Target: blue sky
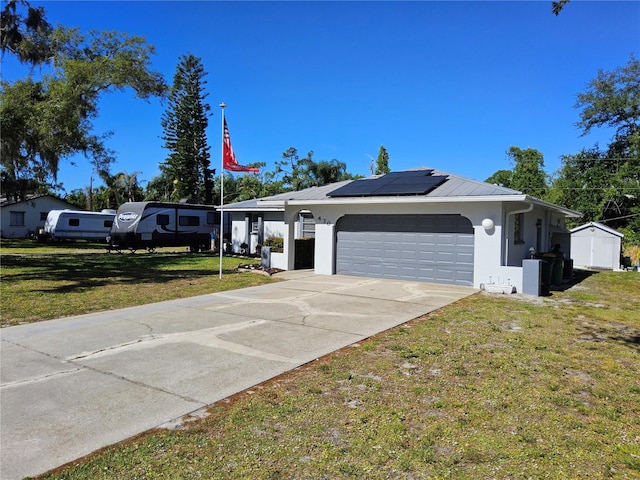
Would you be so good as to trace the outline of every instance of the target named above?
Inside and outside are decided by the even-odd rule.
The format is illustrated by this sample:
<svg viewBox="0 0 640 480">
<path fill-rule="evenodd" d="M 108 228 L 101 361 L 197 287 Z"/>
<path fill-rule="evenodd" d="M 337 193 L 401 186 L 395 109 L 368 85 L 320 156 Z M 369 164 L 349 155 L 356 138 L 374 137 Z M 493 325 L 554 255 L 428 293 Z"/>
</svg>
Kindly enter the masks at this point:
<svg viewBox="0 0 640 480">
<path fill-rule="evenodd" d="M 240 164 L 265 161 L 269 171 L 287 148 L 296 146 L 301 156 L 312 150 L 316 160 L 337 159 L 346 163 L 349 173 L 366 175 L 382 144 L 388 150 L 392 171 L 426 166 L 484 181 L 497 170 L 511 167 L 505 153 L 511 145 L 536 148 L 544 154 L 546 172 L 553 173 L 560 165 L 560 157 L 599 143 L 606 146 L 613 132 L 601 129 L 583 138 L 577 128 L 576 94 L 584 91 L 599 69 L 612 70 L 625 64 L 632 53 L 640 57 L 640 2 L 588 1 L 572 0 L 557 18 L 551 12 L 551 1 L 467 2 L 451 1 L 333 2 L 93 1 L 31 1 L 32 5 L 44 5 L 50 23 L 96 30 L 115 30 L 145 37 L 157 49 L 152 64 L 171 83 L 180 56 L 188 52 L 200 57 L 208 75 L 206 89 L 213 114 L 207 131 L 213 165 L 220 171 L 221 115 L 218 106 L 223 101 L 234 150 Z M 99 119 L 94 123 L 96 133 L 114 132 L 107 145 L 116 152 L 117 162 L 111 171 L 138 172 L 142 185 L 159 173 L 158 166 L 169 153 L 162 147 L 160 119 L 167 104 L 138 100 L 130 91 L 102 96 Z M 67 191 L 88 186 L 92 169 L 83 157 L 63 161 L 58 177 Z M 3 73 L 7 79 L 19 74 L 13 63 L 5 59 Z"/>
</svg>

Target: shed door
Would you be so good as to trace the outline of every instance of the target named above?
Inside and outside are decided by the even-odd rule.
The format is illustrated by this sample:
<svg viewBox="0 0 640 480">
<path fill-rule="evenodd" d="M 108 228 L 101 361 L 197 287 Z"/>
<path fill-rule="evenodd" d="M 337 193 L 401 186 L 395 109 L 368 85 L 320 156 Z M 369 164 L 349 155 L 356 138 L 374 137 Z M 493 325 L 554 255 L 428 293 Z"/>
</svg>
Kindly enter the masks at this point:
<svg viewBox="0 0 640 480">
<path fill-rule="evenodd" d="M 336 273 L 343 274 L 424 281 L 462 285 L 473 285 L 474 243 L 473 226 L 468 219 L 459 215 L 345 215 L 337 223 Z"/>
</svg>

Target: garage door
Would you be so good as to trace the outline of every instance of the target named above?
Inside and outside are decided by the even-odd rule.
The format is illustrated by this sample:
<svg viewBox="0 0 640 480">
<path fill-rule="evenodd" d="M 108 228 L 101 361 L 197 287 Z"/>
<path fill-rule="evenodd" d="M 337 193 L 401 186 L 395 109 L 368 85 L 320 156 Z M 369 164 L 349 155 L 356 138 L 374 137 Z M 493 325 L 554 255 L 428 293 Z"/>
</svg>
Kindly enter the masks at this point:
<svg viewBox="0 0 640 480">
<path fill-rule="evenodd" d="M 473 227 L 468 219 L 459 215 L 345 215 L 337 223 L 336 273 L 342 274 L 414 280 L 463 285 L 473 285 L 474 242 Z"/>
</svg>

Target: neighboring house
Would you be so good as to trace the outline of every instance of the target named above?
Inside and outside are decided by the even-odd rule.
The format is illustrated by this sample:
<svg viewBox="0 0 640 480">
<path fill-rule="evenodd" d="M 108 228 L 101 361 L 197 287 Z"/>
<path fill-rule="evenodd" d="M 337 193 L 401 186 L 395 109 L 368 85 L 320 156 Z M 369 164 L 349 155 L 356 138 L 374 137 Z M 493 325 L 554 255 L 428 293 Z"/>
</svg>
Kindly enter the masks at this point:
<svg viewBox="0 0 640 480">
<path fill-rule="evenodd" d="M 620 263 L 622 250 L 621 247 L 621 241 L 624 235 L 617 231 L 600 223 L 594 222 L 590 222 L 571 230 L 571 247 L 572 257 L 575 267 L 612 270 L 620 270 L 621 265 Z"/>
<path fill-rule="evenodd" d="M 419 169 L 326 185 L 223 206 L 232 216 L 231 242 L 236 253 L 241 243 L 247 243 L 252 250 L 271 236 L 284 237 L 284 253 L 271 257 L 271 266 L 293 270 L 295 262 L 295 238 L 315 236 L 314 270 L 318 274 L 343 274 L 425 281 L 474 286 L 495 284 L 512 286 L 522 292 L 522 261 L 531 257 L 532 253 L 550 251 L 557 244 L 568 259 L 571 252 L 570 234 L 565 228 L 565 218 L 581 216 L 577 212 L 542 201 L 514 190 L 431 169 Z M 316 222 L 313 234 L 307 231 L 310 217 Z"/>
<path fill-rule="evenodd" d="M 50 210 L 59 209 L 73 209 L 77 211 L 78 207 L 52 195 L 46 194 L 41 195 L 29 195 L 25 200 L 15 201 L 10 201 L 5 198 L 0 199 L 0 215 L 1 223 L 0 236 L 4 238 L 23 238 L 27 237 L 32 233 L 37 233 L 39 228 L 43 228 L 48 214 Z"/>
</svg>

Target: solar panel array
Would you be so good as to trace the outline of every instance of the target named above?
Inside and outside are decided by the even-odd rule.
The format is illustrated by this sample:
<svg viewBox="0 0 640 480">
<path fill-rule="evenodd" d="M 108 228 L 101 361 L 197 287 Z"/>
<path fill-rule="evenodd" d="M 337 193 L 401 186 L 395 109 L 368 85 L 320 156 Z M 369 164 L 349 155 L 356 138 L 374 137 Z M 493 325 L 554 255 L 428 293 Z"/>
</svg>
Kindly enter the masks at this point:
<svg viewBox="0 0 640 480">
<path fill-rule="evenodd" d="M 424 195 L 436 188 L 447 180 L 447 176 L 439 175 L 432 175 L 433 170 L 420 170 L 416 171 L 392 172 L 377 178 L 364 179 L 356 180 L 329 193 L 328 196 L 333 197 L 358 197 L 381 196 L 416 195 Z"/>
</svg>

